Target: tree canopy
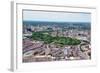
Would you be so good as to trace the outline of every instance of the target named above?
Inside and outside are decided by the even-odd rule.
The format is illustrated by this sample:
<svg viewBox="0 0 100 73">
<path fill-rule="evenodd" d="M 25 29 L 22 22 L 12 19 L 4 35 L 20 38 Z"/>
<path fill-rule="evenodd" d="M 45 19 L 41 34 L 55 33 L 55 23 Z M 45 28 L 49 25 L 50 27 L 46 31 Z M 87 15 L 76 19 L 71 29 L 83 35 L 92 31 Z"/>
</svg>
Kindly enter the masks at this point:
<svg viewBox="0 0 100 73">
<path fill-rule="evenodd" d="M 75 38 L 67 37 L 60 37 L 58 36 L 54 37 L 49 34 L 45 33 L 47 34 L 40 32 L 33 32 L 32 37 L 33 40 L 44 41 L 44 43 L 48 44 L 52 43 L 64 45 L 77 45 L 81 43 L 81 41 Z"/>
</svg>

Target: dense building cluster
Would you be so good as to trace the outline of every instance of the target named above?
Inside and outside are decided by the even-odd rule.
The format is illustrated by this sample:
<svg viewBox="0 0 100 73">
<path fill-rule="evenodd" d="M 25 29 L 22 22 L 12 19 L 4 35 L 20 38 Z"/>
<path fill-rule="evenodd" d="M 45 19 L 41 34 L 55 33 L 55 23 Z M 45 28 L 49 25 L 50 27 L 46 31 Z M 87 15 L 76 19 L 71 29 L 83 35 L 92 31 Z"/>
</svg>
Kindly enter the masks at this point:
<svg viewBox="0 0 100 73">
<path fill-rule="evenodd" d="M 91 36 L 90 29 L 87 30 L 81 29 L 70 28 L 70 29 L 67 27 L 60 27 L 56 25 L 52 26 L 49 25 L 45 26 L 39 26 L 37 23 L 37 26 L 29 25 L 23 25 L 23 62 L 34 62 L 49 61 L 59 61 L 74 60 L 87 60 L 91 59 L 91 43 L 90 45 L 91 40 Z M 38 40 L 34 40 L 34 37 L 32 37 L 33 32 L 42 32 L 44 34 L 48 34 L 52 36 L 53 37 L 66 37 L 66 38 L 68 37 L 77 39 L 81 41 L 81 43 L 76 45 L 63 45 L 57 44 L 53 42 L 48 44 L 49 43 L 44 43 L 44 41 Z"/>
</svg>

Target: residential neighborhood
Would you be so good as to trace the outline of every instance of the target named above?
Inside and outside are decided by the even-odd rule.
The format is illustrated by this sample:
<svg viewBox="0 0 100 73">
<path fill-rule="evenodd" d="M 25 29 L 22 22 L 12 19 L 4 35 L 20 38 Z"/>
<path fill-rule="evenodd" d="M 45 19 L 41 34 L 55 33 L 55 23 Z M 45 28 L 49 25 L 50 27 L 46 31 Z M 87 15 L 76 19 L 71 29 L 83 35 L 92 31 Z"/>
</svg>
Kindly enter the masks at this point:
<svg viewBox="0 0 100 73">
<path fill-rule="evenodd" d="M 37 24 L 30 22 L 33 24 L 24 23 L 23 28 L 23 62 L 37 62 L 54 61 L 62 61 L 79 60 L 87 60 L 91 59 L 91 33 L 90 29 L 91 31 L 90 24 L 88 23 L 65 23 L 67 24 L 59 23 L 60 24 L 53 22 L 52 23 L 48 22 L 48 24 L 42 23 L 35 23 Z M 87 26 L 84 25 L 88 25 L 88 29 Z"/>
</svg>

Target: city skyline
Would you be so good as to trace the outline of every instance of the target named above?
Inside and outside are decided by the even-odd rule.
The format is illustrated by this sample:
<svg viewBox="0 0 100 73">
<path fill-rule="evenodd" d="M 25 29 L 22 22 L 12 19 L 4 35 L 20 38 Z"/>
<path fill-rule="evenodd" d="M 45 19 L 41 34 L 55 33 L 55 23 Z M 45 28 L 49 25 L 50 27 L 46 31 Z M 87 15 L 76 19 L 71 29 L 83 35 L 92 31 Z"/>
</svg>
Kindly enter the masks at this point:
<svg viewBox="0 0 100 73">
<path fill-rule="evenodd" d="M 24 10 L 23 13 L 23 49 L 22 54 L 23 52 L 23 57 L 22 59 L 23 63 L 34 62 L 38 62 L 55 61 L 61 61 L 78 60 L 90 60 L 91 58 L 91 15 L 90 13 L 68 12 L 60 12 L 36 11 L 32 11 Z"/>
</svg>

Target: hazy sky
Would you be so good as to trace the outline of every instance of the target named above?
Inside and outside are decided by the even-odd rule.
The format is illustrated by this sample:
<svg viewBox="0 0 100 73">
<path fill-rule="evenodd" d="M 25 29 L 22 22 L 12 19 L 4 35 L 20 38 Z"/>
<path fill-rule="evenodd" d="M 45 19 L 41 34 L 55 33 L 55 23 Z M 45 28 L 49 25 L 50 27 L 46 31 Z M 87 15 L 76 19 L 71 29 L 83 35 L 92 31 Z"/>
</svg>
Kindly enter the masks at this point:
<svg viewBox="0 0 100 73">
<path fill-rule="evenodd" d="M 38 11 L 32 11 L 24 10 L 23 13 L 23 20 L 26 21 L 24 20 L 31 21 L 53 21 L 66 22 L 91 22 L 91 14 L 89 13 L 79 13 L 65 12 L 52 12 Z"/>
</svg>

